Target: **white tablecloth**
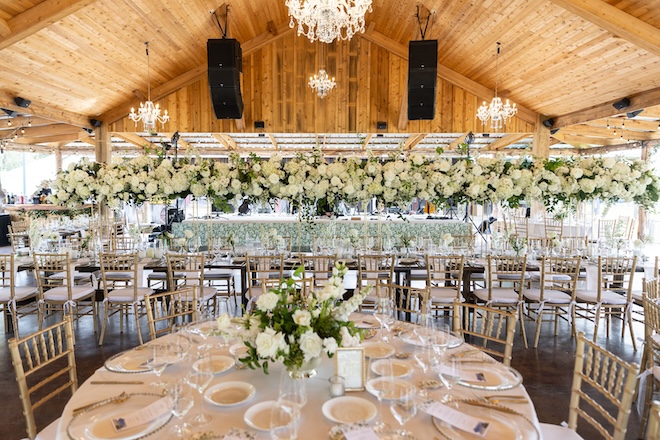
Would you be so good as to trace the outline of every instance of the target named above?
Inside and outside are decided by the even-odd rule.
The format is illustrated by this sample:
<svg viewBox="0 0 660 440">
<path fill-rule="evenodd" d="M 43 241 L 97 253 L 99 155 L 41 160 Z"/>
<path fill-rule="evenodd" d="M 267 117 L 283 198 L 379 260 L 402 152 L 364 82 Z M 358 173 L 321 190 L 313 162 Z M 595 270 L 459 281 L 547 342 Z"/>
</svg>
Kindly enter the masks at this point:
<svg viewBox="0 0 660 440">
<path fill-rule="evenodd" d="M 249 401 L 234 407 L 220 408 L 204 402 L 204 410 L 213 416 L 212 422 L 207 426 L 195 428 L 195 432 L 213 431 L 217 435 L 225 434 L 231 427 L 252 430 L 242 418 L 246 410 L 258 402 L 277 399 L 281 365 L 271 365 L 269 376 L 258 370 L 243 369 L 239 370 L 234 368 L 222 374 L 215 376 L 209 387 L 224 381 L 243 381 L 251 383 L 256 389 L 256 395 Z M 60 420 L 57 439 L 68 439 L 67 428 L 72 416 L 72 409 L 118 395 L 124 391 L 128 393 L 143 392 L 156 392 L 149 385 L 156 377 L 149 373 L 127 374 L 113 373 L 101 367 L 82 385 L 67 404 Z M 323 415 L 321 407 L 329 399 L 329 388 L 328 379 L 334 372 L 334 359 L 324 359 L 315 377 L 307 379 L 307 390 L 308 402 L 303 410 L 299 439 L 327 439 L 329 430 L 335 425 Z M 406 428 L 414 434 L 418 440 L 432 439 L 441 436 L 433 425 L 431 416 L 419 410 L 415 418 L 407 423 Z M 533 406 L 529 398 L 527 403 L 499 403 L 527 416 L 538 428 L 538 420 Z M 391 343 L 398 352 L 404 351 L 412 354 L 407 361 L 414 365 L 413 354 L 415 347 L 393 337 Z M 93 385 L 89 382 L 101 380 L 142 380 L 144 385 Z M 476 395 L 493 395 L 497 392 L 468 389 L 457 385 L 455 391 L 465 398 L 472 398 Z M 181 364 L 169 365 L 161 377 L 166 381 L 171 381 L 183 373 Z M 383 420 L 393 428 L 399 429 L 398 424 L 389 411 L 389 402 L 383 401 Z M 347 395 L 357 396 L 370 400 L 378 408 L 378 400 L 366 391 L 359 392 L 347 392 Z M 501 394 L 529 396 L 522 385 L 505 391 Z M 420 368 L 414 368 L 414 372 L 410 380 L 414 384 L 423 378 Z M 162 440 L 170 438 L 166 428 L 158 433 L 157 438 Z M 269 433 L 259 432 L 256 439 L 270 439 Z M 471 348 L 466 344 L 448 352 L 451 353 Z M 443 393 L 443 389 L 431 391 L 439 397 Z M 196 405 L 187 416 L 194 415 L 198 409 Z"/>
</svg>

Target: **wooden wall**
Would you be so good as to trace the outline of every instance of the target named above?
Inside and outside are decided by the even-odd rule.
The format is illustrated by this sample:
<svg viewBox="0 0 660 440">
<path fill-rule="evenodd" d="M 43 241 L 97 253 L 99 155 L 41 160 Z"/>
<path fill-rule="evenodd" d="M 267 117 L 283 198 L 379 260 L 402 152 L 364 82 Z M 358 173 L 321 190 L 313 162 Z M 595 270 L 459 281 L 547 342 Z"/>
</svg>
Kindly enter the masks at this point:
<svg viewBox="0 0 660 440">
<path fill-rule="evenodd" d="M 326 59 L 325 67 L 330 76 L 335 76 L 337 85 L 326 98 L 320 99 L 307 84 L 309 78 L 321 67 L 320 46 L 292 33 L 271 43 L 243 58 L 243 72 L 241 76 L 241 87 L 244 103 L 245 131 L 254 132 L 254 121 L 264 120 L 266 132 L 281 133 L 369 133 L 376 132 L 376 121 L 387 121 L 387 132 L 399 133 L 398 124 L 404 90 L 407 85 L 407 61 L 378 46 L 360 38 L 331 44 L 325 48 Z M 438 77 L 436 89 L 436 110 L 434 119 L 427 121 L 409 121 L 404 131 L 410 133 L 456 133 L 489 131 L 476 117 L 476 110 L 482 102 L 474 95 Z M 204 77 L 159 101 L 161 108 L 168 110 L 172 118 L 167 131 L 194 132 L 238 132 L 235 120 L 216 120 L 212 110 L 207 78 Z M 533 132 L 533 126 L 516 117 L 506 127 L 507 132 Z M 135 123 L 125 118 L 110 125 L 110 132 L 136 131 Z"/>
</svg>

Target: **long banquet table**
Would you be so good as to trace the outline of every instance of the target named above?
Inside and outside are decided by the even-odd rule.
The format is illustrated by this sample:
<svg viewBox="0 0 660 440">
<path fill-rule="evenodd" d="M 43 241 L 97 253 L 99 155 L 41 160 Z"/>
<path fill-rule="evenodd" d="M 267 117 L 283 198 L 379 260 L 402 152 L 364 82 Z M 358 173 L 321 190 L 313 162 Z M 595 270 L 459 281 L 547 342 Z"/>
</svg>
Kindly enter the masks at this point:
<svg viewBox="0 0 660 440">
<path fill-rule="evenodd" d="M 246 424 L 243 417 L 247 409 L 259 402 L 277 399 L 281 364 L 273 364 L 268 375 L 259 370 L 233 368 L 214 377 L 209 388 L 218 383 L 230 381 L 242 381 L 251 383 L 256 389 L 256 394 L 248 401 L 233 407 L 218 407 L 204 402 L 204 411 L 212 415 L 212 421 L 206 426 L 195 428 L 194 432 L 212 432 L 215 438 L 220 438 L 233 427 L 255 432 L 257 439 L 270 439 L 268 432 L 256 432 Z M 60 420 L 57 432 L 57 439 L 69 439 L 67 427 L 72 419 L 73 409 L 124 393 L 153 393 L 156 389 L 149 386 L 156 376 L 150 373 L 123 374 L 109 371 L 102 366 L 82 385 L 67 404 Z M 317 370 L 317 375 L 306 380 L 308 402 L 303 409 L 298 439 L 319 439 L 328 438 L 328 433 L 335 424 L 323 415 L 322 406 L 329 398 L 329 386 L 328 379 L 334 372 L 334 359 L 325 358 Z M 486 395 L 507 395 L 524 396 L 526 400 L 522 402 L 503 402 L 498 403 L 522 415 L 534 429 L 524 439 L 538 438 L 538 421 L 534 407 L 523 385 L 503 391 L 486 391 L 456 385 L 451 394 L 459 399 L 472 399 Z M 442 437 L 434 426 L 431 416 L 420 410 L 415 417 L 406 424 L 406 429 L 412 433 L 416 439 L 422 440 Z M 396 337 L 392 337 L 390 342 L 397 354 L 404 353 L 412 354 L 404 361 L 414 365 L 413 354 L 416 347 Z M 161 377 L 169 383 L 185 374 L 185 362 L 169 365 Z M 448 350 L 449 355 L 460 353 L 491 361 L 486 355 L 464 343 L 460 347 Z M 389 410 L 389 402 L 384 401 L 382 417 L 394 429 L 400 428 Z M 366 391 L 354 391 L 345 394 L 366 399 L 379 408 L 377 399 Z M 127 381 L 143 381 L 139 385 L 96 385 L 94 381 Z M 405 378 L 415 385 L 423 379 L 423 372 L 414 366 L 412 376 Z M 172 419 L 154 438 L 165 439 L 172 438 L 168 432 Z M 431 397 L 439 398 L 444 393 L 443 389 L 431 390 Z M 507 412 L 494 409 L 499 417 L 507 417 Z M 220 354 L 227 354 L 227 349 L 213 348 Z M 110 404 L 102 407 L 115 411 L 117 407 Z M 193 416 L 198 409 L 196 405 L 187 416 Z M 196 395 L 196 403 L 200 398 Z"/>
</svg>

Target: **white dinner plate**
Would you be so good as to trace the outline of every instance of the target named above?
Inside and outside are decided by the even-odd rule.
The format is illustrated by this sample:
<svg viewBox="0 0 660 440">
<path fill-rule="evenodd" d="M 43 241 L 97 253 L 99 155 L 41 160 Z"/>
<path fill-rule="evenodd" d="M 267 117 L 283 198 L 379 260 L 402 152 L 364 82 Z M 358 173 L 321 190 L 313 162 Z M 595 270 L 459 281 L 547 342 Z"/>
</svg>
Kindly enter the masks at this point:
<svg viewBox="0 0 660 440">
<path fill-rule="evenodd" d="M 260 402 L 250 407 L 244 414 L 244 421 L 251 427 L 259 431 L 268 432 L 270 431 L 270 422 L 272 410 L 276 403 L 274 400 Z"/>
<path fill-rule="evenodd" d="M 353 396 L 343 396 L 330 399 L 322 406 L 322 413 L 330 420 L 337 423 L 345 423 L 368 422 L 372 420 L 377 415 L 377 409 L 372 403 L 365 399 Z"/>
<path fill-rule="evenodd" d="M 504 439 L 527 440 L 539 440 L 540 436 L 539 432 L 533 424 L 528 418 L 517 412 L 508 408 L 485 404 L 482 402 L 466 400 L 451 402 L 448 405 L 459 411 L 479 419 L 489 424 L 488 429 L 484 435 L 477 434 L 461 430 L 435 417 L 432 418 L 434 426 L 445 438 L 455 440 L 499 440 Z"/>
<path fill-rule="evenodd" d="M 369 426 L 367 423 L 360 422 L 352 424 L 336 425 L 331 428 L 329 432 L 329 436 L 331 440 L 346 440 L 345 432 L 349 432 L 362 429 Z M 385 429 L 374 432 L 375 438 L 382 440 L 418 440 L 415 436 L 409 432 L 404 433 L 402 430 L 390 429 Z"/>
<path fill-rule="evenodd" d="M 146 363 L 152 358 L 152 351 L 146 346 L 138 346 L 140 347 L 116 354 L 107 360 L 104 365 L 107 370 L 118 373 L 141 373 L 150 371 Z"/>
<path fill-rule="evenodd" d="M 394 347 L 382 342 L 364 342 L 361 344 L 364 349 L 364 353 L 366 357 L 374 359 L 378 359 L 387 358 L 391 356 L 395 353 Z"/>
<path fill-rule="evenodd" d="M 229 370 L 235 365 L 234 359 L 228 356 L 222 355 L 212 355 L 210 359 L 213 374 L 219 374 Z M 200 359 L 193 364 L 193 368 L 195 371 L 199 371 L 199 367 L 204 360 Z"/>
<path fill-rule="evenodd" d="M 513 388 L 521 384 L 523 379 L 519 372 L 512 368 L 499 363 L 489 361 L 467 360 L 461 361 L 461 378 L 457 384 L 471 388 L 487 390 L 505 390 Z"/>
<path fill-rule="evenodd" d="M 154 434 L 164 427 L 173 418 L 170 411 L 148 423 L 118 432 L 114 429 L 111 419 L 134 413 L 164 397 L 158 394 L 142 393 L 128 394 L 128 399 L 119 403 L 109 401 L 104 404 L 99 404 L 74 416 L 67 427 L 67 434 L 70 440 L 136 440 Z"/>
<path fill-rule="evenodd" d="M 254 386 L 246 382 L 236 381 L 230 381 L 217 384 L 211 387 L 205 392 L 204 397 L 206 401 L 214 405 L 222 407 L 228 407 L 241 404 L 251 399 L 256 393 Z"/>
<path fill-rule="evenodd" d="M 407 330 L 402 332 L 398 335 L 401 340 L 409 344 L 416 346 L 422 346 L 427 345 L 415 334 L 414 330 Z M 452 332 L 448 334 L 441 331 L 440 335 L 443 336 L 447 335 L 449 339 L 447 348 L 452 349 L 458 347 L 464 343 L 464 339 L 456 335 Z"/>
<path fill-rule="evenodd" d="M 412 265 L 417 263 L 418 259 L 416 258 L 401 258 L 398 260 L 401 265 Z"/>
<path fill-rule="evenodd" d="M 377 397 L 377 390 L 387 390 L 382 397 L 383 400 L 391 400 L 400 396 L 402 390 L 408 389 L 415 386 L 413 384 L 403 379 L 380 377 L 367 381 L 366 388 L 369 393 Z M 393 387 L 390 386 L 389 381 L 392 381 Z"/>
<path fill-rule="evenodd" d="M 356 328 L 369 329 L 379 329 L 381 326 L 377 319 L 371 315 L 367 315 L 359 313 L 354 313 L 349 316 L 349 320 L 354 322 Z"/>
<path fill-rule="evenodd" d="M 371 370 L 375 373 L 381 375 L 385 374 L 385 366 L 389 364 L 392 370 L 392 377 L 403 377 L 408 375 L 412 373 L 413 369 L 410 363 L 401 360 L 391 359 L 393 360 L 381 359 L 382 360 L 374 361 L 371 365 Z"/>
</svg>

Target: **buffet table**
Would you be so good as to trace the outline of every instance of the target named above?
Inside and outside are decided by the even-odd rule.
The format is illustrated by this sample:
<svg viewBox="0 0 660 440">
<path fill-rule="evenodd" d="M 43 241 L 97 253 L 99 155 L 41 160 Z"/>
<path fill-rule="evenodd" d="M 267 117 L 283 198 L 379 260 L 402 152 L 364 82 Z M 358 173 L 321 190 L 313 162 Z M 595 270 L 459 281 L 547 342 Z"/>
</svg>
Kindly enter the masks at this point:
<svg viewBox="0 0 660 440">
<path fill-rule="evenodd" d="M 94 430 L 96 424 L 113 416 L 122 415 L 122 406 L 126 405 L 124 412 L 130 408 L 131 399 L 121 403 L 106 402 L 73 418 L 72 411 L 80 407 L 125 393 L 155 393 L 161 391 L 148 385 L 155 379 L 154 375 L 142 370 L 134 374 L 113 372 L 103 367 L 96 371 L 78 390 L 67 404 L 60 420 L 57 435 L 58 439 L 79 439 L 88 430 Z M 203 404 L 204 411 L 212 416 L 211 422 L 205 426 L 193 429 L 193 432 L 209 432 L 209 438 L 222 438 L 232 427 L 255 433 L 257 439 L 270 439 L 268 432 L 256 430 L 245 421 L 246 412 L 250 409 L 252 415 L 256 404 L 278 398 L 278 386 L 282 364 L 272 364 L 268 376 L 260 370 L 238 369 L 232 363 L 224 371 L 215 375 L 207 390 L 218 384 L 234 381 L 248 382 L 256 389 L 255 395 L 236 405 L 220 406 L 205 400 Z M 496 423 L 503 423 L 502 427 L 492 427 L 494 433 L 503 429 L 520 430 L 520 438 L 524 440 L 539 439 L 538 422 L 534 408 L 523 385 L 519 384 L 505 389 L 482 390 L 458 385 L 452 388 L 451 394 L 454 399 L 472 402 L 472 413 L 491 414 Z M 334 374 L 334 359 L 325 358 L 317 369 L 317 375 L 306 380 L 308 402 L 302 410 L 298 439 L 325 439 L 337 423 L 330 420 L 327 414 L 333 414 L 326 404 L 330 399 L 328 378 Z M 424 378 L 421 369 L 417 368 L 412 354 L 419 349 L 402 335 L 412 330 L 412 325 L 399 323 L 402 330 L 401 337 L 391 337 L 390 342 L 392 353 L 396 352 L 397 358 L 410 357 L 395 360 L 409 365 L 410 374 L 400 378 L 412 384 L 418 384 Z M 478 365 L 484 372 L 506 368 L 467 343 L 447 351 L 447 355 L 459 358 L 468 365 Z M 404 426 L 413 436 L 409 440 L 422 440 L 442 437 L 431 416 L 420 409 L 416 416 Z M 160 379 L 170 383 L 183 376 L 191 364 L 181 361 L 167 366 Z M 389 402 L 384 399 L 382 415 L 384 421 L 393 429 L 399 429 L 399 425 L 389 411 Z M 379 408 L 377 399 L 367 391 L 346 392 L 346 396 L 359 397 Z M 170 439 L 169 428 L 177 420 L 163 421 L 154 438 Z M 149 356 L 149 350 L 141 347 L 121 355 L 128 359 L 132 356 Z M 447 392 L 441 388 L 428 389 L 429 397 L 439 400 Z M 509 402 L 504 396 L 497 402 L 484 400 L 486 395 L 523 397 Z M 373 317 L 359 314 L 354 320 L 373 322 Z M 228 355 L 227 349 L 215 346 L 213 354 Z M 350 405 L 351 399 L 337 397 L 336 404 Z M 185 418 L 195 415 L 200 397 L 196 394 L 196 405 Z M 363 342 L 366 351 L 368 344 L 379 343 L 375 337 Z M 77 435 L 70 436 L 70 425 L 78 427 Z M 113 370 L 118 362 L 116 357 L 108 366 Z M 437 379 L 437 374 L 430 372 L 426 379 Z M 117 381 L 117 384 L 97 383 L 100 381 Z M 122 384 L 121 381 L 138 381 L 133 384 Z M 344 409 L 338 414 L 352 414 Z M 157 340 L 161 343 L 172 335 Z M 214 343 L 212 337 L 206 342 Z M 124 438 L 118 436 L 106 438 Z M 131 365 L 129 360 L 124 365 Z"/>
</svg>

